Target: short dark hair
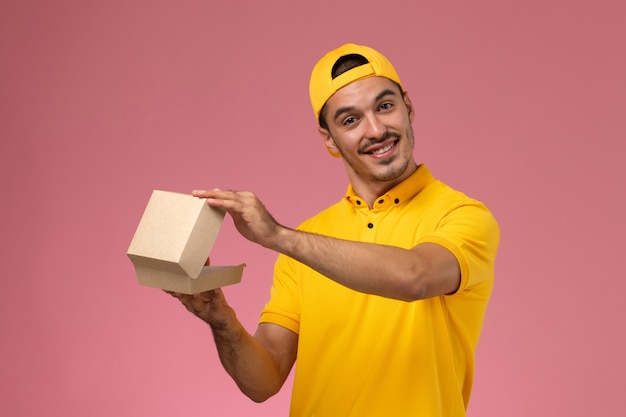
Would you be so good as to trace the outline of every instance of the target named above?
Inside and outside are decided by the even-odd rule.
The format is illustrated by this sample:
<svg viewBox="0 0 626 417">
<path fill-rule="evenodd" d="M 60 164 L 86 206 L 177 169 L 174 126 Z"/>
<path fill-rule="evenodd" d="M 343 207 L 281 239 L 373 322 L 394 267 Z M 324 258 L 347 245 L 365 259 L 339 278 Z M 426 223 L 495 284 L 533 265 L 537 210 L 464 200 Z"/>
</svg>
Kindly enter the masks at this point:
<svg viewBox="0 0 626 417">
<path fill-rule="evenodd" d="M 357 54 L 349 54 L 339 58 L 332 67 L 331 74 L 333 80 L 342 74 L 352 69 L 370 63 L 367 59 L 361 55 Z M 328 125 L 325 119 L 325 113 L 326 105 L 325 103 L 319 114 L 318 122 L 321 128 L 328 130 Z M 404 93 L 401 87 L 398 83 L 394 82 L 398 87 L 400 93 Z"/>
<path fill-rule="evenodd" d="M 369 63 L 367 59 L 361 55 L 357 54 L 350 54 L 341 57 L 337 60 L 332 68 L 331 73 L 332 80 L 336 78 L 347 71 L 359 66 Z"/>
</svg>

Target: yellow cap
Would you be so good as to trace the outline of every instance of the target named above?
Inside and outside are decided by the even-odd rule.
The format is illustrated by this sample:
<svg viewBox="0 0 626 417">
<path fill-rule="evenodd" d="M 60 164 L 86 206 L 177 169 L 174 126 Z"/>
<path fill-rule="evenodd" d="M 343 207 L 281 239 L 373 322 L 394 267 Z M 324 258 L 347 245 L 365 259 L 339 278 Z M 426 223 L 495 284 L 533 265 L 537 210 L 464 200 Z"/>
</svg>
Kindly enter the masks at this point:
<svg viewBox="0 0 626 417">
<path fill-rule="evenodd" d="M 329 52 L 320 59 L 314 67 L 310 78 L 309 91 L 311 103 L 317 120 L 319 121 L 320 112 L 327 101 L 333 94 L 343 87 L 355 81 L 372 76 L 378 76 L 387 78 L 399 84 L 402 89 L 403 89 L 400 79 L 395 69 L 389 60 L 383 55 L 370 47 L 353 44 L 344 44 L 338 48 Z M 353 54 L 363 56 L 369 63 L 362 65 L 353 68 L 332 79 L 332 70 L 336 62 L 342 57 Z"/>
</svg>

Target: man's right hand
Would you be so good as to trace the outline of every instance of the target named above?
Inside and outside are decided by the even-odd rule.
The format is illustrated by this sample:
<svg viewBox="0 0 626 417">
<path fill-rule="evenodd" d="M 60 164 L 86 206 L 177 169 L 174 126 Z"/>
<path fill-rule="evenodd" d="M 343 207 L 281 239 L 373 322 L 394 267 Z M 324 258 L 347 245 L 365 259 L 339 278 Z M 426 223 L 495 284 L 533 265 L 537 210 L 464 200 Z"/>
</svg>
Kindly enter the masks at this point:
<svg viewBox="0 0 626 417">
<path fill-rule="evenodd" d="M 213 327 L 223 327 L 232 316 L 232 310 L 228 305 L 220 288 L 196 294 L 190 295 L 167 291 L 166 292 L 180 301 L 186 308 L 189 311 Z"/>
</svg>

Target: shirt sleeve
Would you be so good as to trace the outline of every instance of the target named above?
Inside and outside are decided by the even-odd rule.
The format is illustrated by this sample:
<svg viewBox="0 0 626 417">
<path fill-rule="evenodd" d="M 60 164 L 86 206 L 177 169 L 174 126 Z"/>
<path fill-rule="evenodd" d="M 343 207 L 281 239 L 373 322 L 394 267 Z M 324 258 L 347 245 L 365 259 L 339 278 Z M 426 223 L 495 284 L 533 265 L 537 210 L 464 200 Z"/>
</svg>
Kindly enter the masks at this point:
<svg viewBox="0 0 626 417">
<path fill-rule="evenodd" d="M 271 323 L 279 325 L 299 334 L 301 302 L 301 295 L 298 283 L 298 277 L 295 271 L 295 261 L 287 256 L 280 254 L 277 259 L 274 270 L 274 277 L 269 301 L 265 306 L 261 314 L 260 323 Z"/>
<path fill-rule="evenodd" d="M 460 205 L 451 209 L 442 217 L 434 231 L 424 236 L 419 243 L 428 242 L 440 244 L 452 252 L 457 259 L 461 272 L 461 284 L 456 293 L 461 293 L 477 285 L 482 284 L 486 281 L 493 281 L 495 257 L 499 243 L 500 236 L 499 225 L 489 210 L 481 203 L 474 201 L 473 202 Z"/>
</svg>

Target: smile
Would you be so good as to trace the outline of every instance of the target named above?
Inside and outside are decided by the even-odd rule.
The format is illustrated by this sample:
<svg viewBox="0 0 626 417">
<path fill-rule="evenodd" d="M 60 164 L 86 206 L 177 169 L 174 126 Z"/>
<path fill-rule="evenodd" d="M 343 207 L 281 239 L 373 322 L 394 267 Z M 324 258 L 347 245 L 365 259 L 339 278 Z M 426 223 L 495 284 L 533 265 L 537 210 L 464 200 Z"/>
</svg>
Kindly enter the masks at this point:
<svg viewBox="0 0 626 417">
<path fill-rule="evenodd" d="M 379 156 L 377 155 L 382 155 L 394 148 L 398 141 L 397 139 L 386 146 L 382 148 L 367 152 L 369 154 Z"/>
</svg>

